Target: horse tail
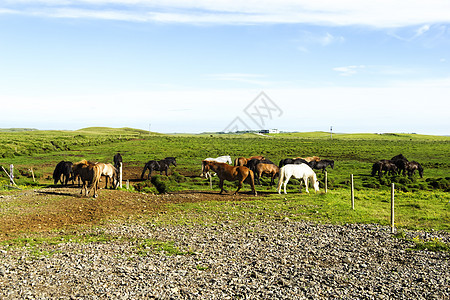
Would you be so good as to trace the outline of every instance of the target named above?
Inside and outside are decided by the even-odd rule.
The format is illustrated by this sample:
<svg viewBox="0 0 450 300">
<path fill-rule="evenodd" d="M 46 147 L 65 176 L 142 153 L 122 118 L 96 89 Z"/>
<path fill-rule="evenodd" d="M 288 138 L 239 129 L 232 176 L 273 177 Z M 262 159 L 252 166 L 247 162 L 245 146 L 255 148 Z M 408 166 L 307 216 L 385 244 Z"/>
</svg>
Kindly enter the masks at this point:
<svg viewBox="0 0 450 300">
<path fill-rule="evenodd" d="M 281 190 L 281 186 L 285 178 L 285 168 L 283 167 L 281 167 L 279 171 L 279 179 L 277 187 L 277 191 L 280 191 Z"/>
<path fill-rule="evenodd" d="M 252 191 L 256 197 L 257 193 L 255 188 L 254 179 L 254 172 L 250 169 L 248 169 L 248 175 L 246 179 L 245 180 L 246 183 L 250 184 Z"/>
<path fill-rule="evenodd" d="M 378 166 L 377 165 L 375 162 L 372 167 L 372 171 L 371 176 L 375 176 L 377 171 Z"/>
<path fill-rule="evenodd" d="M 93 166 L 93 172 L 92 185 L 91 189 L 95 190 L 94 191 L 94 198 L 97 197 L 97 191 L 99 182 L 103 172 L 103 167 L 97 164 Z"/>
<path fill-rule="evenodd" d="M 146 171 L 147 169 L 148 167 L 149 169 L 149 165 L 150 164 L 146 163 L 143 170 L 141 175 L 141 179 L 143 179 Z"/>
<path fill-rule="evenodd" d="M 234 166 L 238 166 L 239 160 L 239 158 L 236 158 L 234 161 L 234 165 L 233 163 Z"/>
</svg>

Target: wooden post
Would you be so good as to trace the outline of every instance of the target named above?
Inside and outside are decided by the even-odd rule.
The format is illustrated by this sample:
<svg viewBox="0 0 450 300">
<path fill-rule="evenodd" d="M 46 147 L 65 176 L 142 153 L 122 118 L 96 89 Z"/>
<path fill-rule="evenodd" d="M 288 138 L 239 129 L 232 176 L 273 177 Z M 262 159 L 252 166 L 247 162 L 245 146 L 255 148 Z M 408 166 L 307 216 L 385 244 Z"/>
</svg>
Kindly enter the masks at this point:
<svg viewBox="0 0 450 300">
<path fill-rule="evenodd" d="M 354 204 L 354 183 L 353 174 L 351 174 L 351 198 L 352 210 L 354 210 L 355 209 Z"/>
<path fill-rule="evenodd" d="M 127 180 L 126 183 L 126 189 L 129 190 L 129 180 Z"/>
<path fill-rule="evenodd" d="M 327 172 L 325 169 L 325 193 L 327 193 Z"/>
<path fill-rule="evenodd" d="M 395 232 L 394 214 L 394 199 L 395 189 L 395 185 L 393 182 L 391 185 L 391 233 L 394 234 Z"/>
<path fill-rule="evenodd" d="M 122 188 L 122 182 L 123 176 L 122 178 L 123 174 L 122 176 L 123 167 L 123 163 L 121 162 L 120 162 L 119 169 L 119 187 Z"/>
<path fill-rule="evenodd" d="M 33 170 L 33 168 L 30 169 L 32 175 L 33 181 L 34 182 L 35 182 L 35 178 Z"/>
</svg>

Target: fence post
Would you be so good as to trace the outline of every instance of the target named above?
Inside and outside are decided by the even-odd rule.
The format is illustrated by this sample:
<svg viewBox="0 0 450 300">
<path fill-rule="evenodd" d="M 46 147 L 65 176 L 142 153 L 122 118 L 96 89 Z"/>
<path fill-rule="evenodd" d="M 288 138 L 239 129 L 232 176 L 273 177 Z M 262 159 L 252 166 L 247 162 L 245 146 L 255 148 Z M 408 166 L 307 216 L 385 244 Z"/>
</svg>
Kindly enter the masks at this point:
<svg viewBox="0 0 450 300">
<path fill-rule="evenodd" d="M 327 193 L 327 172 L 325 169 L 325 193 Z"/>
<path fill-rule="evenodd" d="M 210 185 L 210 189 L 212 189 L 212 176 L 209 172 Z"/>
<path fill-rule="evenodd" d="M 122 176 L 123 164 L 124 163 L 120 162 L 119 169 L 119 187 L 122 188 L 122 181 L 123 177 Z"/>
<path fill-rule="evenodd" d="M 32 175 L 33 181 L 34 182 L 35 182 L 35 178 L 33 170 L 33 168 L 30 169 Z"/>
<path fill-rule="evenodd" d="M 15 185 L 14 180 L 14 168 L 13 164 L 10 164 L 10 183 L 11 185 Z"/>
<path fill-rule="evenodd" d="M 352 210 L 356 209 L 355 208 L 354 203 L 354 183 L 353 174 L 351 174 L 351 198 Z"/>
<path fill-rule="evenodd" d="M 129 181 L 127 178 L 126 184 L 126 188 L 128 191 L 130 186 L 129 185 Z"/>
<path fill-rule="evenodd" d="M 395 189 L 395 185 L 393 182 L 391 185 L 391 233 L 394 234 L 395 232 L 394 214 L 394 199 Z"/>
</svg>

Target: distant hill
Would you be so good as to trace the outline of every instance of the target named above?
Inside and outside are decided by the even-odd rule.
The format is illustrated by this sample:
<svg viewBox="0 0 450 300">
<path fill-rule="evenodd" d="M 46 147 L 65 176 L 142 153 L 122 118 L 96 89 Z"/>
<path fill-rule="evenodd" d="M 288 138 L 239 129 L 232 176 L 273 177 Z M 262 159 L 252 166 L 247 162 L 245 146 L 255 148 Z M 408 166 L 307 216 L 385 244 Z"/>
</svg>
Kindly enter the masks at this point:
<svg viewBox="0 0 450 300">
<path fill-rule="evenodd" d="M 0 128 L 0 132 L 14 132 L 31 131 L 38 131 L 38 129 L 32 128 Z"/>
<path fill-rule="evenodd" d="M 90 132 L 94 133 L 111 134 L 149 134 L 149 131 L 138 129 L 126 127 L 121 128 L 101 127 L 86 127 L 88 128 L 83 128 L 75 131 L 78 132 Z M 151 132 L 151 134 L 158 134 L 160 133 Z"/>
</svg>

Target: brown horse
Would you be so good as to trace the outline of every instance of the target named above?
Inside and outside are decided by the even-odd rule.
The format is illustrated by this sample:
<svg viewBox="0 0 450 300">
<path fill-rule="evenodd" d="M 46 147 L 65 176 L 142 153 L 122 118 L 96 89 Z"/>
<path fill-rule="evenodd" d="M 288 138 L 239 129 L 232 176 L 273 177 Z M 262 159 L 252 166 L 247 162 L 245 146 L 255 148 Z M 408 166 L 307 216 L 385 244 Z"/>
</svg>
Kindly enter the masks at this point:
<svg viewBox="0 0 450 300">
<path fill-rule="evenodd" d="M 85 195 L 88 196 L 93 189 L 93 195 L 95 199 L 98 195 L 97 190 L 98 190 L 98 186 L 102 173 L 102 168 L 99 164 L 86 161 L 87 160 L 83 160 L 79 162 L 74 164 L 73 164 L 72 168 L 74 173 L 74 176 L 79 175 L 82 181 L 82 188 L 80 194 L 83 194 L 83 188 L 85 191 Z M 88 193 L 88 189 L 87 187 L 89 183 L 91 185 L 91 189 Z"/>
<path fill-rule="evenodd" d="M 275 177 L 279 175 L 279 167 L 274 164 L 262 163 L 260 163 L 256 165 L 256 170 L 255 175 L 258 184 L 260 184 L 260 178 L 263 174 L 267 174 L 271 177 L 271 181 L 270 185 L 272 186 L 274 183 L 274 181 Z"/>
<path fill-rule="evenodd" d="M 253 159 L 263 160 L 266 158 L 263 156 L 253 156 L 249 158 L 241 157 L 236 158 L 234 162 L 234 166 L 246 166 L 248 161 L 252 160 Z"/>
<path fill-rule="evenodd" d="M 236 194 L 242 187 L 243 182 L 250 183 L 252 192 L 256 197 L 257 193 L 254 184 L 254 173 L 249 168 L 242 166 L 232 166 L 226 163 L 222 163 L 213 161 L 208 161 L 204 160 L 203 163 L 206 173 L 210 170 L 214 171 L 220 179 L 219 187 L 221 188 L 220 194 L 222 194 L 224 190 L 224 180 L 231 181 L 239 181 L 238 189 L 233 193 Z"/>
</svg>

